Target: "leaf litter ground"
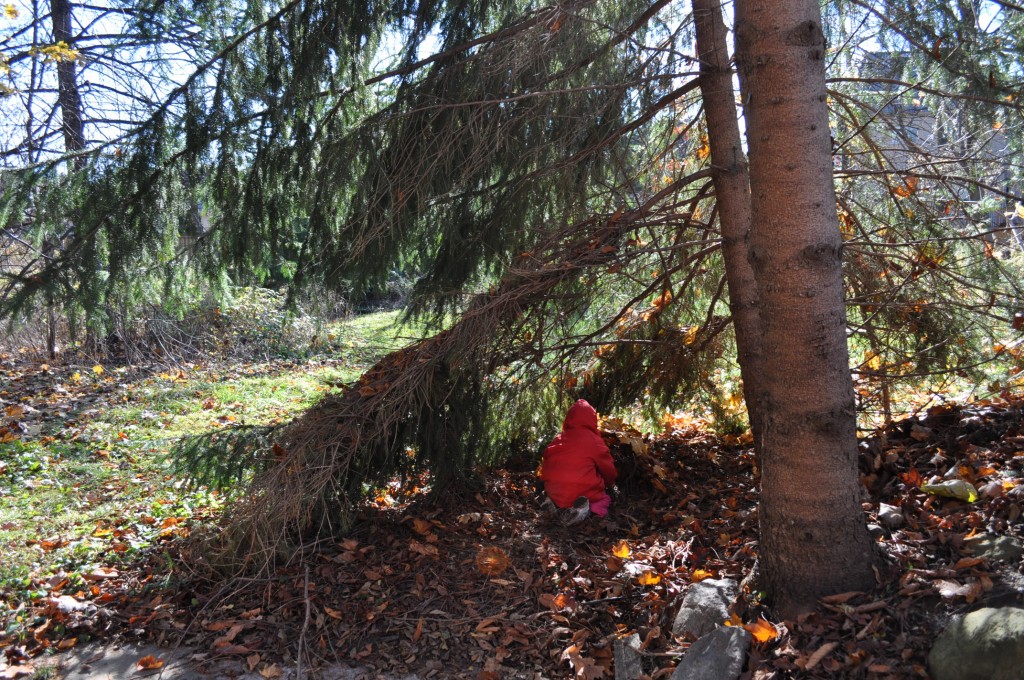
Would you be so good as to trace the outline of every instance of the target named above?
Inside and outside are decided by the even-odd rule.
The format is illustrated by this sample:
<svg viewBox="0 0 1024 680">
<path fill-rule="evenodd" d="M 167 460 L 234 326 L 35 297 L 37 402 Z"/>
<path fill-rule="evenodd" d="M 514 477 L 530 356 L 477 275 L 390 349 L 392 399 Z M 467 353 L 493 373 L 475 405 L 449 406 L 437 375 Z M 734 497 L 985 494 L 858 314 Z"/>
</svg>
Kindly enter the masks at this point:
<svg viewBox="0 0 1024 680">
<path fill-rule="evenodd" d="M 619 421 L 603 421 L 620 470 L 620 489 L 608 518 L 565 529 L 539 512 L 532 465 L 483 473 L 480 490 L 440 497 L 404 496 L 394 488 L 363 508 L 351 535 L 316 549 L 268 577 L 223 581 L 206 565 L 187 538 L 190 526 L 216 520 L 216 503 L 154 518 L 144 507 L 126 523 L 112 516 L 88 536 L 109 546 L 71 577 L 55 567 L 29 573 L 23 589 L 4 584 L 6 630 L 0 677 L 15 677 L 49 654 L 91 639 L 145 640 L 191 647 L 196 668 L 233 668 L 273 678 L 297 667 L 313 668 L 340 661 L 388 673 L 444 678 L 614 677 L 614 640 L 637 632 L 645 670 L 652 678 L 667 677 L 691 641 L 672 636 L 672 623 L 684 593 L 693 583 L 711 577 L 745 578 L 757 555 L 757 468 L 752 452 L 739 439 L 718 437 L 697 423 L 668 419 L 664 433 L 645 437 Z M 1024 400 L 1009 398 L 963 406 L 948 405 L 893 425 L 861 443 L 861 468 L 868 519 L 876 521 L 880 503 L 896 506 L 905 520 L 900 528 L 876 530 L 883 560 L 876 591 L 828 597 L 815 612 L 796 621 L 775 621 L 755 592 L 745 588 L 728 623 L 748 627 L 755 639 L 744 675 L 749 678 L 925 678 L 927 651 L 949 616 L 987 604 L 1021 604 L 1024 587 L 1021 565 L 995 563 L 972 554 L 963 539 L 983 532 L 1021 537 L 1021 510 L 1024 503 Z M 936 478 L 965 481 L 981 491 L 973 504 L 924 492 L 919 486 Z M 7 411 L 4 427 L 26 434 L 23 424 L 34 413 Z M 32 549 L 43 552 L 65 549 L 40 535 Z M 126 554 L 118 547 L 145 533 L 144 547 Z M 8 407 L 26 403 L 9 390 L 4 397 Z M 161 659 L 140 659 L 140 670 L 157 667 Z"/>
</svg>

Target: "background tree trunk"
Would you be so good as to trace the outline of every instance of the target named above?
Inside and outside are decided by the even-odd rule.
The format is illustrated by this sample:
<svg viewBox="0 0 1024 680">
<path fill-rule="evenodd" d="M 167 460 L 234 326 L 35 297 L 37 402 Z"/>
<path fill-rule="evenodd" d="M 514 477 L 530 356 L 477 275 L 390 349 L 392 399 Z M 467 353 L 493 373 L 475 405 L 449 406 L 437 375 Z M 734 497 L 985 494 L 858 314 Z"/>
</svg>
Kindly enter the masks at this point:
<svg viewBox="0 0 1024 680">
<path fill-rule="evenodd" d="M 826 102 L 824 63 L 825 46 L 818 0 L 736 0 L 736 38 L 748 139 L 752 206 L 751 259 L 759 290 L 763 336 L 764 429 L 761 445 L 762 484 L 760 557 L 764 588 L 779 614 L 787 618 L 814 607 L 819 596 L 871 587 L 873 551 L 860 501 L 853 388 L 848 359 L 840 235 L 832 177 L 831 139 Z"/>
<path fill-rule="evenodd" d="M 83 106 L 76 73 L 76 63 L 74 59 L 65 59 L 57 62 L 58 102 L 60 108 L 65 151 L 71 153 L 81 152 L 85 147 Z M 73 8 L 70 0 L 51 0 L 50 4 L 54 43 L 64 42 L 69 48 L 74 48 L 73 27 Z M 52 294 L 47 294 L 48 331 L 47 336 L 47 354 L 51 360 L 56 359 L 56 313 Z M 99 341 L 96 332 L 87 322 L 86 345 L 92 352 L 98 349 Z M 63 239 L 59 236 L 44 242 L 44 249 L 51 257 Z M 71 160 L 70 167 L 76 172 L 84 169 L 86 164 L 85 156 L 79 153 Z M 69 217 L 73 229 L 78 220 L 78 213 L 72 213 Z"/>
<path fill-rule="evenodd" d="M 744 386 L 744 397 L 755 442 L 760 442 L 763 418 L 759 398 L 762 393 L 761 336 L 757 287 L 753 271 L 748 259 L 751 212 L 748 163 L 741 143 L 727 41 L 727 32 L 719 0 L 692 0 L 700 72 L 699 81 L 706 118 L 715 192 L 721 228 L 723 254 L 739 363 Z"/>
<path fill-rule="evenodd" d="M 57 61 L 58 91 L 58 101 L 61 109 L 63 134 L 65 142 L 65 151 L 70 152 L 81 151 L 85 147 L 84 127 L 81 98 L 76 76 L 76 62 L 71 59 Z M 51 18 L 53 29 L 53 38 L 55 42 L 63 42 L 73 49 L 72 22 L 72 7 L 69 0 L 51 0 Z M 84 158 L 79 156 L 74 159 L 73 167 L 77 170 L 84 167 Z"/>
</svg>

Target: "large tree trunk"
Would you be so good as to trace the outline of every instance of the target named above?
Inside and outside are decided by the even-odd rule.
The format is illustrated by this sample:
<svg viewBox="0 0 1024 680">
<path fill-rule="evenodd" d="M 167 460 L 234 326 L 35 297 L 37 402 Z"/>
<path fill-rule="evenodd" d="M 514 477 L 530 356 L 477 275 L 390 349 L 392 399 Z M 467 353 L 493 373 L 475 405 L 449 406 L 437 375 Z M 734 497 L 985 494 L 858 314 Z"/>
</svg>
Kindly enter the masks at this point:
<svg viewBox="0 0 1024 680">
<path fill-rule="evenodd" d="M 737 355 L 744 386 L 744 397 L 755 442 L 761 442 L 763 417 L 759 398 L 763 392 L 761 363 L 762 357 L 758 294 L 753 270 L 748 259 L 751 212 L 748 165 L 741 143 L 727 41 L 727 32 L 719 0 L 692 0 L 700 71 L 699 82 L 705 111 L 715 191 L 720 223 L 729 300 L 737 346 Z"/>
<path fill-rule="evenodd" d="M 821 595 L 871 587 L 873 551 L 860 502 L 854 400 L 847 348 L 841 246 L 832 176 L 831 140 L 827 110 L 824 65 L 825 48 L 818 0 L 736 0 L 737 53 L 745 101 L 744 112 L 748 138 L 752 206 L 751 259 L 759 290 L 763 344 L 764 428 L 761 444 L 762 481 L 760 558 L 764 588 L 780 615 L 788 617 L 812 608 Z"/>
</svg>

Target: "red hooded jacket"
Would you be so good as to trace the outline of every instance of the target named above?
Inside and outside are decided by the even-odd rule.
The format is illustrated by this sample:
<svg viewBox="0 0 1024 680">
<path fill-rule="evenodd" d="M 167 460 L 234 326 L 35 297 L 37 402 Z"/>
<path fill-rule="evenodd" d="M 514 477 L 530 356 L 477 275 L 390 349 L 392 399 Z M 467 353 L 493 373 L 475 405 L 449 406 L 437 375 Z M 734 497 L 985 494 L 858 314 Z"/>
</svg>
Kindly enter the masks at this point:
<svg viewBox="0 0 1024 680">
<path fill-rule="evenodd" d="M 587 401 L 580 399 L 570 408 L 565 418 L 561 431 L 544 451 L 541 476 L 547 494 L 558 507 L 570 507 L 579 496 L 586 496 L 592 503 L 601 500 L 605 495 L 605 488 L 614 485 L 617 474 L 610 452 L 598 432 L 597 412 Z"/>
</svg>

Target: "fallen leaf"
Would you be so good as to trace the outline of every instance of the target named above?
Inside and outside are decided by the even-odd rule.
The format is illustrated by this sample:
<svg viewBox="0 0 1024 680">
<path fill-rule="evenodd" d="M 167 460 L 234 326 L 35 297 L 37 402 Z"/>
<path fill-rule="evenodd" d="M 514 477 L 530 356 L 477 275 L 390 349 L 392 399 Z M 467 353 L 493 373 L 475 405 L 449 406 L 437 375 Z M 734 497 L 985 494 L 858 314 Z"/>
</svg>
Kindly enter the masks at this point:
<svg viewBox="0 0 1024 680">
<path fill-rule="evenodd" d="M 691 580 L 695 583 L 710 578 L 714 577 L 714 572 L 702 569 L 695 569 L 692 574 Z"/>
<path fill-rule="evenodd" d="M 411 637 L 411 639 L 414 644 L 418 642 L 422 634 L 424 624 L 424 620 L 421 616 L 418 621 L 417 625 Z"/>
<path fill-rule="evenodd" d="M 828 642 L 822 645 L 808 658 L 803 666 L 804 671 L 808 671 L 814 668 L 819 663 L 839 645 L 839 643 L 834 641 L 832 642 Z"/>
<path fill-rule="evenodd" d="M 919 487 L 925 480 L 921 473 L 916 469 L 912 469 L 905 473 L 900 473 L 899 478 L 907 485 L 913 487 Z"/>
<path fill-rule="evenodd" d="M 108 568 L 100 567 L 88 573 L 82 574 L 82 578 L 89 581 L 101 581 L 116 578 L 119 576 L 119 572 L 113 568 Z"/>
<path fill-rule="evenodd" d="M 414 540 L 409 542 L 409 548 L 411 552 L 415 552 L 427 556 L 438 556 L 439 552 L 437 547 L 432 545 L 424 544 Z"/>
<path fill-rule="evenodd" d="M 283 676 L 283 671 L 278 665 L 275 664 L 269 665 L 260 670 L 259 673 L 262 677 L 268 680 L 272 680 Z"/>
<path fill-rule="evenodd" d="M 756 642 L 761 643 L 770 641 L 776 638 L 779 634 L 778 630 L 773 624 L 762 618 L 753 623 L 743 626 L 744 629 L 750 632 Z"/>
<path fill-rule="evenodd" d="M 661 580 L 661 576 L 652 571 L 646 571 L 637 576 L 637 582 L 641 585 L 657 585 Z"/>
<path fill-rule="evenodd" d="M 141 671 L 161 669 L 164 665 L 164 661 L 152 655 L 148 655 L 141 658 L 137 663 L 137 669 Z"/>
<path fill-rule="evenodd" d="M 982 585 L 974 580 L 965 584 L 961 584 L 955 581 L 941 579 L 933 582 L 933 586 L 944 599 L 954 599 L 962 596 L 970 603 L 982 593 Z"/>
<path fill-rule="evenodd" d="M 984 559 L 976 557 L 964 557 L 957 561 L 953 569 L 960 570 L 970 568 L 982 563 Z"/>
<path fill-rule="evenodd" d="M 631 552 L 627 541 L 623 540 L 617 543 L 613 548 L 612 552 L 614 556 L 623 559 L 630 558 Z"/>
<path fill-rule="evenodd" d="M 8 417 L 17 419 L 23 416 L 26 412 L 25 406 L 20 405 L 12 405 L 5 408 L 4 411 Z"/>
<path fill-rule="evenodd" d="M 488 576 L 497 576 L 501 574 L 510 566 L 511 562 L 508 556 L 501 548 L 495 546 L 491 546 L 480 549 L 476 558 L 476 566 L 481 573 Z"/>
<path fill-rule="evenodd" d="M 826 596 L 821 598 L 821 602 L 828 604 L 839 604 L 844 603 L 856 596 L 863 594 L 862 591 L 850 591 L 842 593 Z"/>
<path fill-rule="evenodd" d="M 968 482 L 960 479 L 955 479 L 933 484 L 925 484 L 920 487 L 923 491 L 931 494 L 960 500 L 972 503 L 978 500 L 978 494 L 976 488 Z"/>
</svg>

